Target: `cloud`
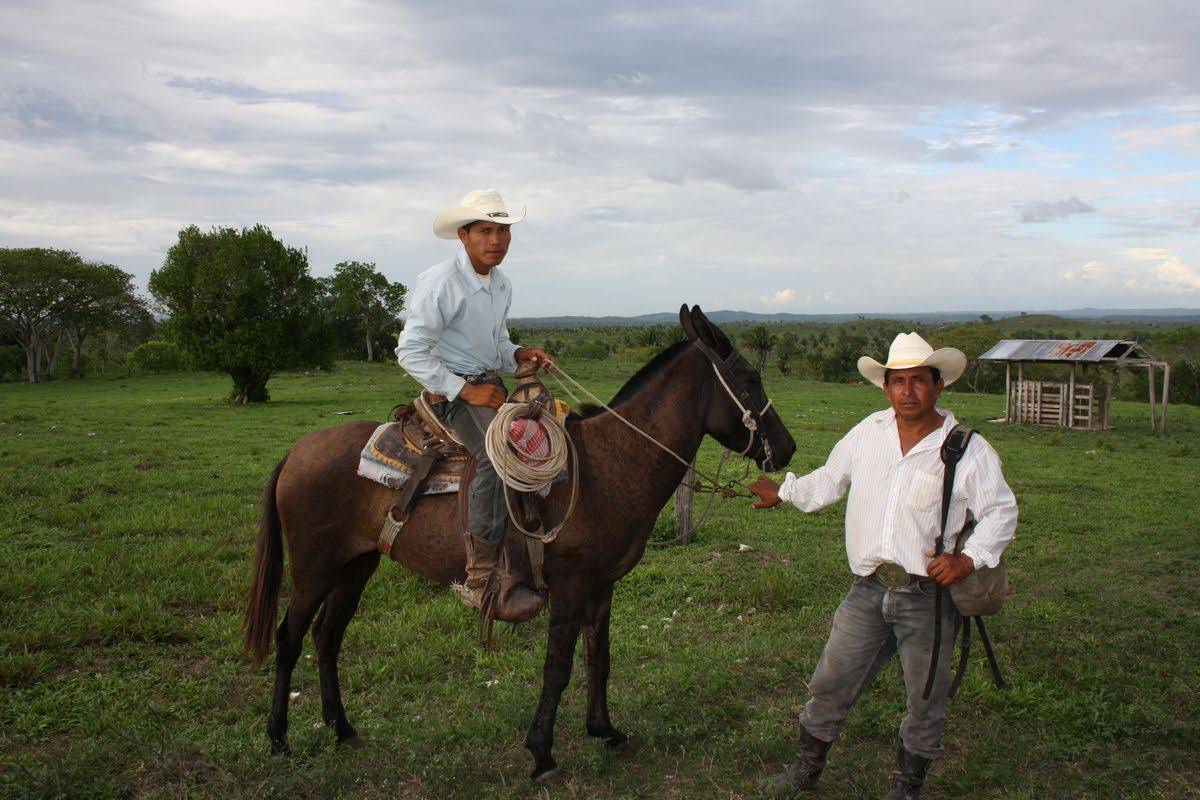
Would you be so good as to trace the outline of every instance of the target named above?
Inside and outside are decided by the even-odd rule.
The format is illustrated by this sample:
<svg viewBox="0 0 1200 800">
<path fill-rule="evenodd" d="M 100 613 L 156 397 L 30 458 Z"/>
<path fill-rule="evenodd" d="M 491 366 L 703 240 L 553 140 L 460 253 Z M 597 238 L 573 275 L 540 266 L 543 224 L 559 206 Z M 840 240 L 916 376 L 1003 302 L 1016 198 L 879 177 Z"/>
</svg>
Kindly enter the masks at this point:
<svg viewBox="0 0 1200 800">
<path fill-rule="evenodd" d="M 272 91 L 243 83 L 210 77 L 202 77 L 190 78 L 176 75 L 171 77 L 165 82 L 168 87 L 188 90 L 211 97 L 227 97 L 239 103 L 252 104 L 274 102 L 295 102 L 308 103 L 333 109 L 347 109 L 350 105 L 344 95 L 335 91 L 292 91 L 284 90 Z"/>
<path fill-rule="evenodd" d="M 760 299 L 765 305 L 774 306 L 783 306 L 790 305 L 795 301 L 796 295 L 795 291 L 789 287 L 766 295 L 762 295 Z"/>
<path fill-rule="evenodd" d="M 39 88 L 20 87 L 13 90 L 0 108 L 7 107 L 23 135 L 29 139 L 88 137 L 97 136 L 136 139 L 144 138 L 144 134 L 133 120 L 107 113 L 84 102 L 77 102 L 54 90 Z"/>
<path fill-rule="evenodd" d="M 787 185 L 764 158 L 747 153 L 736 155 L 714 149 L 702 149 L 697 151 L 680 153 L 670 163 L 660 166 L 649 166 L 648 173 L 652 178 L 672 184 L 682 184 L 693 181 L 712 181 L 741 191 L 752 192 L 785 190 Z"/>
<path fill-rule="evenodd" d="M 585 125 L 569 120 L 563 116 L 534 110 L 521 111 L 510 107 L 508 113 L 520 136 L 526 140 L 526 146 L 547 158 L 570 164 L 593 158 L 586 148 L 586 143 L 591 134 Z"/>
<path fill-rule="evenodd" d="M 494 186 L 530 208 L 506 264 L 518 286 L 513 313 L 641 313 L 679 307 L 681 289 L 706 306 L 811 304 L 830 311 L 1035 308 L 1055 302 L 1068 264 L 1079 300 L 1090 305 L 1170 304 L 1196 259 L 1200 65 L 1194 23 L 1183 24 L 1175 0 L 1147 0 L 1135 12 L 1115 2 L 1054 4 L 889 6 L 869 0 L 820 5 L 751 0 L 733 6 L 709 0 L 663 6 L 622 0 L 598 4 L 520 3 L 504 11 L 468 0 L 451 15 L 434 3 L 347 0 L 334 14 L 315 0 L 191 3 L 174 0 L 113 0 L 68 11 L 62 1 L 0 6 L 0 243 L 66 247 L 119 264 L 143 281 L 183 226 L 267 224 L 289 244 L 307 248 L 317 275 L 343 260 L 374 261 L 392 278 L 407 281 L 449 253 L 428 231 L 433 216 L 473 187 Z M 1032 225 L 1093 213 L 1085 239 L 1079 226 Z M 787 301 L 773 288 L 805 288 Z M 1016 205 L 1012 199 L 1068 198 Z"/>
<path fill-rule="evenodd" d="M 1200 271 L 1186 264 L 1176 256 L 1172 256 L 1153 267 L 1153 273 L 1167 288 L 1176 288 L 1184 290 L 1200 290 Z"/>
<path fill-rule="evenodd" d="M 982 161 L 981 146 L 966 146 L 958 144 L 947 144 L 930 148 L 928 159 L 932 161 L 943 163 L 966 163 Z"/>
<path fill-rule="evenodd" d="M 1053 222 L 1074 215 L 1092 213 L 1096 211 L 1095 207 L 1081 200 L 1076 196 L 1072 196 L 1067 199 L 1053 202 L 1042 202 L 1027 204 L 1021 208 L 1020 222 L 1024 224 L 1032 224 Z"/>
</svg>

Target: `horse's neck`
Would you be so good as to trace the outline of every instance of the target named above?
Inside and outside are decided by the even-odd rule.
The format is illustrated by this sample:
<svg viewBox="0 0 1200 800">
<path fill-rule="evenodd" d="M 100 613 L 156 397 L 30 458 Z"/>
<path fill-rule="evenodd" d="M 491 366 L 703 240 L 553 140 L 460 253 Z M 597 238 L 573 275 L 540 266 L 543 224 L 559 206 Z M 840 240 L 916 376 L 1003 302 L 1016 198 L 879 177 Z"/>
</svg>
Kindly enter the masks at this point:
<svg viewBox="0 0 1200 800">
<path fill-rule="evenodd" d="M 621 483 L 632 489 L 629 501 L 657 511 L 666 501 L 682 479 L 689 463 L 695 458 L 704 434 L 703 425 L 709 373 L 697 351 L 684 351 L 632 397 L 616 409 L 620 415 L 664 446 L 658 447 L 610 413 L 604 413 L 583 422 L 580 433 L 584 440 L 582 473 Z"/>
</svg>

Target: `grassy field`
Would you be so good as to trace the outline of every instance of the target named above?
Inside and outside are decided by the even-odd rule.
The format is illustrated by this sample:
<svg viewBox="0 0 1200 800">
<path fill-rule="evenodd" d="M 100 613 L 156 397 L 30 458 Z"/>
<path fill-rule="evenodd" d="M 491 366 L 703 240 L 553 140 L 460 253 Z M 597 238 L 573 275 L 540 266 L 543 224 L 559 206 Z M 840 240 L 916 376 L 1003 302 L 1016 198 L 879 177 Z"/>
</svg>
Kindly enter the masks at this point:
<svg viewBox="0 0 1200 800">
<path fill-rule="evenodd" d="M 393 365 L 342 365 L 332 374 L 289 374 L 272 379 L 270 404 L 238 409 L 224 404 L 229 379 L 205 374 L 0 386 L 0 560 L 0 797 L 734 798 L 759 796 L 764 775 L 790 760 L 798 713 L 836 605 L 849 583 L 842 540 L 843 503 L 811 516 L 790 509 L 755 513 L 744 500 L 719 503 L 691 546 L 653 550 L 617 588 L 613 616 L 612 718 L 641 745 L 634 754 L 612 753 L 584 735 L 585 694 L 580 665 L 561 707 L 555 751 L 566 781 L 549 789 L 528 784 L 531 760 L 521 746 L 539 690 L 546 620 L 507 632 L 493 653 L 475 646 L 473 619 L 451 594 L 389 563 L 381 565 L 347 634 L 341 669 L 348 713 L 370 746 L 344 751 L 323 726 L 311 647 L 297 669 L 291 719 L 292 758 L 269 756 L 265 730 L 271 670 L 252 670 L 240 652 L 240 620 L 261 486 L 292 441 L 311 429 L 354 419 L 381 419 L 415 388 Z M 946 394 L 944 404 L 981 429 L 1000 453 L 1021 507 L 1021 525 L 1009 552 L 1015 596 L 990 628 L 1013 690 L 995 691 L 977 660 L 951 710 L 947 758 L 930 772 L 929 798 L 1200 798 L 1200 510 L 1200 408 L 1172 406 L 1167 436 L 1151 434 L 1145 405 L 1116 403 L 1111 433 L 1056 431 L 987 423 L 1003 413 L 1002 397 Z M 885 790 L 904 698 L 895 661 L 855 709 L 823 779 L 824 799 L 876 797 Z M 800 447 L 790 469 L 811 470 L 854 422 L 884 403 L 873 387 L 772 380 L 767 386 Z M 635 364 L 584 362 L 564 365 L 602 396 L 611 396 Z M 709 442 L 701 466 L 714 467 L 719 449 Z M 665 513 L 655 535 L 673 534 Z"/>
</svg>

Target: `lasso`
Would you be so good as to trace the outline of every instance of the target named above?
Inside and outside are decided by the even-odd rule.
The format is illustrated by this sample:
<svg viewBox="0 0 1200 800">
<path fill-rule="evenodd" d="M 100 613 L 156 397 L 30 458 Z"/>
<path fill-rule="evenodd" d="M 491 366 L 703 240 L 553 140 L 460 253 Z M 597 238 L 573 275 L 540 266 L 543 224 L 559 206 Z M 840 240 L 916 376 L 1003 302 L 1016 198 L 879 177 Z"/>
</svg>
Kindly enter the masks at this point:
<svg viewBox="0 0 1200 800">
<path fill-rule="evenodd" d="M 535 379 L 532 372 L 527 375 L 517 375 L 523 381 L 509 396 L 507 401 L 499 408 L 485 435 L 485 448 L 493 467 L 505 485 L 504 497 L 508 516 L 518 530 L 525 535 L 548 543 L 554 540 L 572 514 L 578 494 L 578 455 L 563 423 L 559 421 L 553 410 L 553 400 L 545 386 Z M 571 463 L 570 474 L 571 486 L 567 510 L 559 523 L 545 533 L 526 529 L 513 512 L 508 490 L 546 495 L 551 484 L 568 465 L 568 459 Z M 509 439 L 510 426 L 519 418 L 526 418 L 541 424 L 547 436 L 549 451 L 546 459 L 526 460 L 521 458 Z"/>
</svg>

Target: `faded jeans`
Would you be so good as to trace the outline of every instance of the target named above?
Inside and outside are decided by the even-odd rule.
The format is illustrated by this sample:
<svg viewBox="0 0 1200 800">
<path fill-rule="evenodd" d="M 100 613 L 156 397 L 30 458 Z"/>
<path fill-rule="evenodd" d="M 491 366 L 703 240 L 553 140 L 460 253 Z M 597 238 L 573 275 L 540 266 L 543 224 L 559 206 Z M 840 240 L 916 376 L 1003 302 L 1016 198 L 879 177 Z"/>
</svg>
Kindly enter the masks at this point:
<svg viewBox="0 0 1200 800">
<path fill-rule="evenodd" d="M 858 577 L 834 615 L 832 630 L 809 686 L 813 695 L 802 711 L 799 723 L 813 736 L 826 742 L 835 740 L 850 709 L 894 652 L 899 651 L 907 697 L 907 713 L 900 726 L 900 737 L 909 752 L 932 760 L 944 754 L 941 739 L 946 719 L 947 699 L 954 647 L 961 620 L 947 590 L 942 596 L 942 639 L 936 678 L 928 701 L 922 698 L 927 678 L 934 637 L 935 582 L 925 577 L 899 589 L 888 589 L 871 577 Z"/>
<path fill-rule="evenodd" d="M 504 494 L 504 485 L 490 461 L 485 448 L 485 434 L 497 411 L 491 407 L 471 405 L 459 396 L 451 401 L 438 404 L 437 413 L 462 441 L 476 461 L 475 477 L 468 488 L 468 533 L 493 543 L 498 542 L 503 538 L 506 528 L 507 516 Z M 503 382 L 497 379 L 486 381 L 504 388 Z"/>
</svg>

